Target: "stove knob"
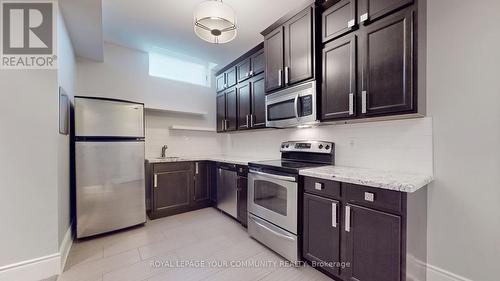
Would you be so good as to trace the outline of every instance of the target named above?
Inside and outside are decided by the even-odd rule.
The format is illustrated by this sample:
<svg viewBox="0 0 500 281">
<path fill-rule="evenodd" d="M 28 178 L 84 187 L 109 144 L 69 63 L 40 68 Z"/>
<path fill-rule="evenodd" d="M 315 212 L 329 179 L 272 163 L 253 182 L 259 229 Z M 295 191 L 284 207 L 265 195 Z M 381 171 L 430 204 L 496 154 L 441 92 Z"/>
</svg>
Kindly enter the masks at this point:
<svg viewBox="0 0 500 281">
<path fill-rule="evenodd" d="M 330 149 L 330 146 L 328 145 L 326 145 L 325 149 L 328 150 Z"/>
<path fill-rule="evenodd" d="M 287 143 L 286 148 L 289 148 L 289 144 L 288 145 Z"/>
<path fill-rule="evenodd" d="M 324 148 L 323 147 L 323 145 L 321 144 L 317 147 L 320 149 Z"/>
<path fill-rule="evenodd" d="M 282 146 L 281 144 L 281 148 L 285 148 L 285 147 L 284 143 Z"/>
</svg>

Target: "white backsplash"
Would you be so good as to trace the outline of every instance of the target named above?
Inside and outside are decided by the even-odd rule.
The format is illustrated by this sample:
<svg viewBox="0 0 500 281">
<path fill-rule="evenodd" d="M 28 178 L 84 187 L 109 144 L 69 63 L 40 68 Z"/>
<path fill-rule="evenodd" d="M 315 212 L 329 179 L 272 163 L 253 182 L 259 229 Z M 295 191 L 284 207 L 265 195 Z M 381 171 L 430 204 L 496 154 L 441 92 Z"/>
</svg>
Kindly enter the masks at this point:
<svg viewBox="0 0 500 281">
<path fill-rule="evenodd" d="M 335 142 L 336 160 L 336 165 L 418 173 L 431 174 L 433 170 L 432 161 L 432 118 L 426 118 L 338 125 L 333 125 L 302 129 L 285 129 L 277 130 L 267 129 L 260 131 L 230 133 L 224 136 L 222 152 L 229 155 L 248 156 L 256 156 L 266 158 L 280 158 L 279 146 L 282 141 L 291 140 L 319 140 Z"/>
<path fill-rule="evenodd" d="M 146 158 L 158 157 L 164 144 L 170 146 L 166 153 L 171 156 L 191 156 L 224 154 L 234 156 L 248 156 L 252 158 L 272 159 L 280 157 L 279 147 L 281 142 L 289 140 L 319 140 L 335 142 L 336 148 L 336 165 L 428 174 L 432 175 L 433 168 L 432 163 L 432 117 L 425 118 L 340 125 L 332 125 L 301 129 L 292 128 L 288 129 L 268 129 L 220 134 L 209 132 L 195 132 L 168 130 L 171 124 L 182 122 L 188 125 L 196 126 L 196 118 L 190 120 L 185 117 L 178 119 L 157 114 L 147 113 L 146 118 Z"/>
</svg>

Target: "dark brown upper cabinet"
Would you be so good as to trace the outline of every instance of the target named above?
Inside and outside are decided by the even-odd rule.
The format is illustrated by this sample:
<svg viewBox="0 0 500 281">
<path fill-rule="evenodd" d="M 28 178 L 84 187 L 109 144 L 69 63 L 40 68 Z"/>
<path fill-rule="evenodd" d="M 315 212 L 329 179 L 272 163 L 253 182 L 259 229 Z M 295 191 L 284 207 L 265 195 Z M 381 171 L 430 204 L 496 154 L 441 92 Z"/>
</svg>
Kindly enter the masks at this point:
<svg viewBox="0 0 500 281">
<path fill-rule="evenodd" d="M 221 132 L 225 131 L 226 108 L 226 97 L 225 93 L 222 93 L 217 95 L 216 100 L 216 128 L 217 132 Z"/>
<path fill-rule="evenodd" d="M 341 260 L 350 261 L 352 266 L 346 269 L 344 273 L 347 277 L 346 280 L 359 281 L 401 281 L 402 272 L 401 271 L 402 266 L 401 262 L 402 244 L 402 220 L 400 216 L 395 215 L 351 204 L 347 204 L 345 208 L 345 216 L 346 220 L 344 224 L 346 250 Z"/>
<path fill-rule="evenodd" d="M 341 36 L 355 29 L 357 25 L 356 16 L 356 0 L 342 0 L 337 3 L 326 10 L 322 14 L 322 42 L 325 43 L 331 40 Z"/>
<path fill-rule="evenodd" d="M 225 92 L 226 98 L 226 112 L 225 127 L 225 131 L 233 131 L 237 130 L 237 92 L 236 87 L 233 87 Z"/>
<path fill-rule="evenodd" d="M 252 128 L 262 128 L 266 126 L 266 116 L 265 97 L 266 93 L 265 92 L 265 78 L 263 74 L 262 74 L 253 78 L 251 82 L 251 98 L 252 96 L 251 103 L 252 111 L 250 121 Z"/>
<path fill-rule="evenodd" d="M 241 84 L 238 84 L 237 88 L 238 102 L 238 116 L 237 120 L 238 124 L 238 130 L 242 130 L 251 128 L 251 124 L 250 120 L 251 116 L 251 82 L 246 82 Z"/>
<path fill-rule="evenodd" d="M 265 61 L 264 50 L 262 49 L 260 50 L 251 56 L 250 61 L 251 59 L 251 76 L 254 76 L 264 72 L 265 68 Z"/>
<path fill-rule="evenodd" d="M 237 74 L 236 67 L 231 67 L 223 73 L 219 74 L 216 78 L 216 88 L 217 92 L 220 92 L 225 90 L 237 84 Z"/>
<path fill-rule="evenodd" d="M 316 262 L 322 264 L 332 264 L 340 261 L 340 232 L 341 226 L 339 219 L 340 202 L 335 200 L 325 198 L 305 193 L 304 195 L 303 214 L 303 255 L 307 260 Z M 329 266 L 322 267 L 333 275 L 339 275 L 339 267 Z"/>
<path fill-rule="evenodd" d="M 237 92 L 235 87 L 229 89 L 224 92 L 217 95 L 216 106 L 216 124 L 217 132 L 222 132 L 233 131 L 237 129 Z"/>
<path fill-rule="evenodd" d="M 237 73 L 237 78 L 239 84 L 250 78 L 263 72 L 265 67 L 264 64 L 264 53 L 262 49 L 256 53 L 245 59 L 236 65 Z"/>
<path fill-rule="evenodd" d="M 414 112 L 416 110 L 414 90 L 414 76 L 416 72 L 414 68 L 415 51 L 414 42 L 414 9 L 412 7 L 393 14 L 367 26 L 362 33 L 363 67 L 361 97 L 361 114 L 366 115 L 383 115 Z"/>
<path fill-rule="evenodd" d="M 265 36 L 264 41 L 265 63 L 265 86 L 266 92 L 272 91 L 284 87 L 283 80 L 284 54 L 284 29 L 282 25 L 270 33 Z"/>
<path fill-rule="evenodd" d="M 415 0 L 358 0 L 358 9 L 359 21 L 360 23 L 369 24 L 402 7 L 412 4 Z"/>
<path fill-rule="evenodd" d="M 304 10 L 285 23 L 285 50 L 284 83 L 286 86 L 293 85 L 313 77 L 314 71 L 313 56 L 313 8 L 309 7 Z"/>
<path fill-rule="evenodd" d="M 264 46 L 266 71 L 265 88 L 267 93 L 276 90 L 299 83 L 314 77 L 314 34 L 315 30 L 314 19 L 314 6 L 308 6 L 307 8 L 284 17 L 261 33 L 264 35 Z"/>
<path fill-rule="evenodd" d="M 219 92 L 224 90 L 226 86 L 225 81 L 225 73 L 222 73 L 216 77 L 216 88 L 217 92 Z"/>
<path fill-rule="evenodd" d="M 325 45 L 322 56 L 322 72 L 323 77 L 322 81 L 321 116 L 321 120 L 331 120 L 347 118 L 355 116 L 355 103 L 357 76 L 356 66 L 357 50 L 357 35 L 353 34 L 338 39 Z"/>
<path fill-rule="evenodd" d="M 210 199 L 210 163 L 206 161 L 194 162 L 194 185 L 193 198 L 193 202 L 198 204 L 201 203 L 209 203 Z"/>
</svg>

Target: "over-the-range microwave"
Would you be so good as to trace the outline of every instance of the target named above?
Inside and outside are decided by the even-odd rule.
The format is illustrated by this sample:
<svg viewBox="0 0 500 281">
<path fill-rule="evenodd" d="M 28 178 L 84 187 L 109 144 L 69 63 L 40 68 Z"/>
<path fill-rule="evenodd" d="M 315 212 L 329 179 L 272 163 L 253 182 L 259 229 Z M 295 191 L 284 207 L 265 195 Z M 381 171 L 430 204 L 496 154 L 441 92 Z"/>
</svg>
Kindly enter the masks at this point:
<svg viewBox="0 0 500 281">
<path fill-rule="evenodd" d="M 266 96 L 266 126 L 279 128 L 303 126 L 313 125 L 317 123 L 316 86 L 316 81 L 306 83 L 292 87 L 270 94 Z"/>
</svg>

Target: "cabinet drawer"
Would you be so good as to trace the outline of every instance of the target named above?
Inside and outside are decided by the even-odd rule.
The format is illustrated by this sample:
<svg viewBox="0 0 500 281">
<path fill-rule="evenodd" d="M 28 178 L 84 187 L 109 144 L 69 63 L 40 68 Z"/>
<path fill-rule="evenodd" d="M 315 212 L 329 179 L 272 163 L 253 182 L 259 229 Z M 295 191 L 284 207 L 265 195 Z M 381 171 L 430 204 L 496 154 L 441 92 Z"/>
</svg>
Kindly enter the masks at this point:
<svg viewBox="0 0 500 281">
<path fill-rule="evenodd" d="M 340 184 L 339 182 L 309 177 L 304 177 L 304 188 L 306 192 L 315 194 L 332 198 L 340 198 Z"/>
<path fill-rule="evenodd" d="M 402 211 L 402 193 L 397 191 L 386 190 L 375 188 L 352 184 L 344 183 L 343 188 L 344 195 L 348 202 L 357 204 L 359 205 L 387 211 L 391 211 L 399 213 Z"/>
<path fill-rule="evenodd" d="M 159 163 L 153 164 L 153 171 L 154 173 L 163 172 L 176 171 L 183 170 L 187 170 L 191 169 L 192 162 L 172 162 L 170 163 Z"/>
</svg>

